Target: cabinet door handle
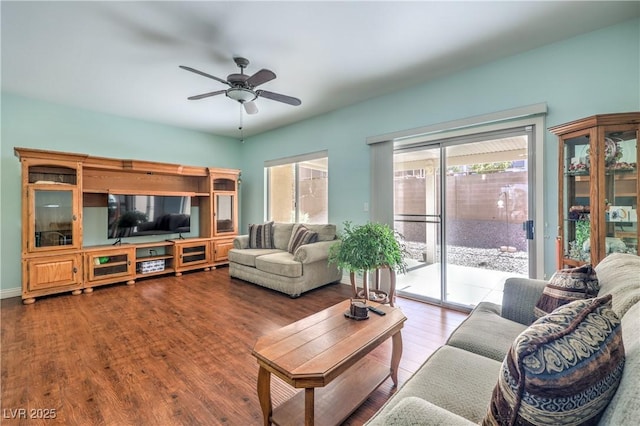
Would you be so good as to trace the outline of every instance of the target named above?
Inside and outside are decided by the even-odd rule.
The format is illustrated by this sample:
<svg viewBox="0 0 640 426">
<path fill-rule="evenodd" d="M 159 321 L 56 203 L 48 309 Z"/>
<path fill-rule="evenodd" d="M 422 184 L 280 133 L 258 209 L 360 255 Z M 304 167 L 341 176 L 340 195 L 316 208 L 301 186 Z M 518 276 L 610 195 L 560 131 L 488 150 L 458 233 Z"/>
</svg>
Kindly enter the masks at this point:
<svg viewBox="0 0 640 426">
<path fill-rule="evenodd" d="M 72 218 L 75 222 L 77 220 L 77 216 L 75 215 L 73 215 Z"/>
<path fill-rule="evenodd" d="M 74 274 L 77 273 L 78 269 L 77 271 L 77 267 L 74 267 L 72 271 L 73 271 Z"/>
<path fill-rule="evenodd" d="M 130 266 L 131 265 L 131 261 L 129 260 L 128 259 L 127 265 Z"/>
</svg>

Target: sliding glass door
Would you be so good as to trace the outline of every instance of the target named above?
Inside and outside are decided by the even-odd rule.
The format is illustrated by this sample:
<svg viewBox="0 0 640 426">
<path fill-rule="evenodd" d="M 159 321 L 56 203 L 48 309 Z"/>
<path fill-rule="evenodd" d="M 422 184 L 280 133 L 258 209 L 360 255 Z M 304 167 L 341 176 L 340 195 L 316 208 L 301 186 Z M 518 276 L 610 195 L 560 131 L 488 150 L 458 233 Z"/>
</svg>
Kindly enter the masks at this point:
<svg viewBox="0 0 640 426">
<path fill-rule="evenodd" d="M 532 223 L 529 218 L 530 193 L 529 189 L 532 178 L 529 167 L 529 156 L 532 131 L 523 128 L 461 138 L 414 143 L 396 148 L 394 155 L 394 226 L 404 237 L 410 256 L 408 273 L 399 277 L 398 292 L 403 295 L 463 307 L 472 307 L 485 300 L 501 303 L 503 281 L 510 276 L 529 276 L 533 250 Z"/>
</svg>

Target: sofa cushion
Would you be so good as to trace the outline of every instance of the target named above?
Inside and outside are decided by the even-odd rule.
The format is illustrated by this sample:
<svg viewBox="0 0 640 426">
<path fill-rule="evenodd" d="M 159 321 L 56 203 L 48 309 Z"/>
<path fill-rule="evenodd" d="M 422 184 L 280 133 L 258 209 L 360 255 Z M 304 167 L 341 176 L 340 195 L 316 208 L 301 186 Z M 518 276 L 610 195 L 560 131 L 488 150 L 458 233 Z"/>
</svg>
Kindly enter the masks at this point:
<svg viewBox="0 0 640 426">
<path fill-rule="evenodd" d="M 291 238 L 288 244 L 288 252 L 293 254 L 301 245 L 313 243 L 317 240 L 317 233 L 309 230 L 303 225 L 299 225 L 296 229 L 294 226 L 294 230 L 291 236 Z"/>
<path fill-rule="evenodd" d="M 607 425 L 629 425 L 636 424 L 640 418 L 640 392 L 638 392 L 638 384 L 640 384 L 640 303 L 637 303 L 630 308 L 625 316 L 622 320 L 622 332 L 625 345 L 625 365 L 619 387 L 606 409 L 600 421 L 600 424 Z"/>
<path fill-rule="evenodd" d="M 278 252 L 257 257 L 255 260 L 255 267 L 260 271 L 286 277 L 294 278 L 301 277 L 303 269 L 301 263 L 293 259 L 293 255 L 287 252 L 279 251 Z"/>
<path fill-rule="evenodd" d="M 614 312 L 621 318 L 625 316 L 627 311 L 634 305 L 640 302 L 640 256 L 629 254 L 615 253 L 605 257 L 595 268 L 600 285 L 600 295 L 609 294 L 613 296 L 612 304 Z"/>
<path fill-rule="evenodd" d="M 282 252 L 281 250 L 273 249 L 233 249 L 228 252 L 229 261 L 248 266 L 252 267 L 256 267 L 256 259 L 261 256 Z"/>
<path fill-rule="evenodd" d="M 557 308 L 565 304 L 574 300 L 591 298 L 598 296 L 599 285 L 596 273 L 591 265 L 586 265 L 575 268 L 562 269 L 554 273 L 535 306 L 534 313 L 537 319 L 553 311 Z"/>
<path fill-rule="evenodd" d="M 452 346 L 444 345 L 437 349 L 429 358 L 376 414 L 374 424 L 386 424 L 387 414 L 403 399 L 410 396 L 416 396 L 464 418 L 477 423 L 485 416 L 496 378 L 499 373 L 501 366 L 500 362 Z"/>
<path fill-rule="evenodd" d="M 481 302 L 463 322 L 456 329 L 448 339 L 447 344 L 485 356 L 500 362 L 503 360 L 514 340 L 528 326 L 500 317 L 500 306 L 489 302 Z"/>
<path fill-rule="evenodd" d="M 542 424 L 564 425 L 595 424 L 614 395 L 621 379 L 625 360 L 620 321 L 611 308 L 611 294 L 599 298 L 579 300 L 568 303 L 536 321 L 516 338 L 502 365 L 498 381 L 494 389 L 488 413 L 483 422 L 484 425 Z"/>
<path fill-rule="evenodd" d="M 288 246 L 291 236 L 294 225 L 293 223 L 286 223 L 274 222 L 273 233 L 274 247 L 281 250 L 287 250 Z"/>
<path fill-rule="evenodd" d="M 416 426 L 420 425 L 439 426 L 473 426 L 475 423 L 444 409 L 421 398 L 412 396 L 403 398 L 383 419 L 379 419 L 366 424 L 372 426 L 378 425 L 391 426 Z"/>
<path fill-rule="evenodd" d="M 260 249 L 263 248 L 268 249 L 275 248 L 273 241 L 273 227 L 274 221 L 261 224 L 249 224 L 249 248 L 256 248 Z"/>
</svg>

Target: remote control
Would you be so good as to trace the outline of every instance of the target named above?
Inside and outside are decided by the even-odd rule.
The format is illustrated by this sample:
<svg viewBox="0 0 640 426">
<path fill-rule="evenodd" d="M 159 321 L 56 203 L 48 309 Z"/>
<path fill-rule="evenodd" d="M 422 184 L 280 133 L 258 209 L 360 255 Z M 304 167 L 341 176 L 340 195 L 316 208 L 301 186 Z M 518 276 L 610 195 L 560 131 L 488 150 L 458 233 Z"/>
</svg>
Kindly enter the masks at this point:
<svg viewBox="0 0 640 426">
<path fill-rule="evenodd" d="M 369 311 L 373 312 L 381 316 L 383 316 L 387 314 L 383 311 L 379 309 L 372 306 L 368 306 Z"/>
</svg>

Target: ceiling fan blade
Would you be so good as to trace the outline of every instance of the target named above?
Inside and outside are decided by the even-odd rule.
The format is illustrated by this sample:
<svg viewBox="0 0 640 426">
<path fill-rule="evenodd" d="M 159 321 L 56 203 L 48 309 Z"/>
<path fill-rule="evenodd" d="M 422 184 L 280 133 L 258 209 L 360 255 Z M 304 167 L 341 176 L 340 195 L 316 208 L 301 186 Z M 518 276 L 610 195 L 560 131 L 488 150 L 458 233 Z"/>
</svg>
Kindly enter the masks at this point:
<svg viewBox="0 0 640 426">
<path fill-rule="evenodd" d="M 282 102 L 290 105 L 297 106 L 301 105 L 301 100 L 297 98 L 289 96 L 268 91 L 262 90 L 256 91 L 257 96 L 262 97 L 276 101 Z"/>
<path fill-rule="evenodd" d="M 231 86 L 231 84 L 225 80 L 222 79 L 203 72 L 187 66 L 179 65 L 179 67 L 188 71 L 207 77 L 215 80 L 227 85 Z"/>
<path fill-rule="evenodd" d="M 252 101 L 248 101 L 250 102 L 244 102 L 243 105 L 245 110 L 247 114 L 252 115 L 258 113 L 258 109 L 256 104 Z"/>
<path fill-rule="evenodd" d="M 267 82 L 272 80 L 276 78 L 275 73 L 267 69 L 261 69 L 246 80 L 246 83 L 253 87 L 256 87 Z"/>
<path fill-rule="evenodd" d="M 202 94 L 193 96 L 186 98 L 189 100 L 197 100 L 225 93 L 227 91 L 225 90 L 218 90 L 220 91 L 216 91 Z"/>
</svg>

